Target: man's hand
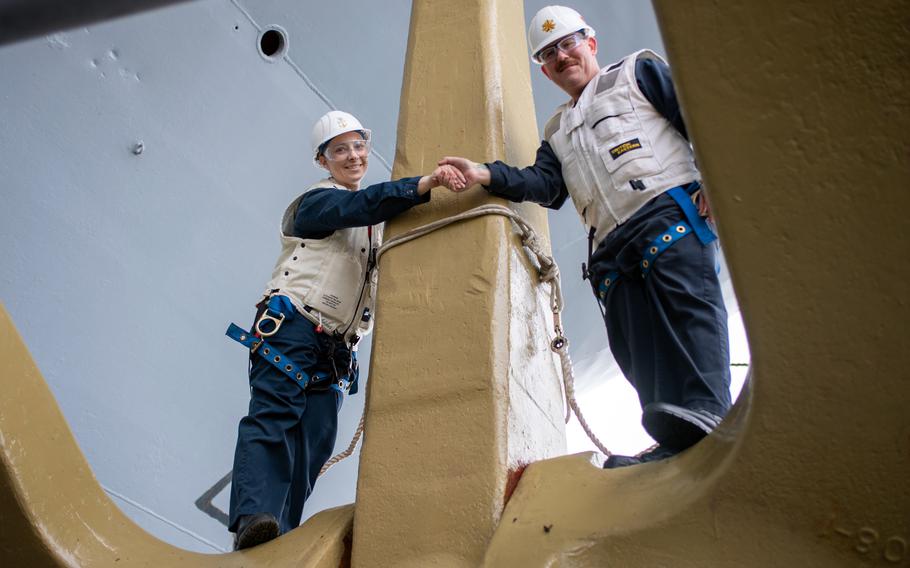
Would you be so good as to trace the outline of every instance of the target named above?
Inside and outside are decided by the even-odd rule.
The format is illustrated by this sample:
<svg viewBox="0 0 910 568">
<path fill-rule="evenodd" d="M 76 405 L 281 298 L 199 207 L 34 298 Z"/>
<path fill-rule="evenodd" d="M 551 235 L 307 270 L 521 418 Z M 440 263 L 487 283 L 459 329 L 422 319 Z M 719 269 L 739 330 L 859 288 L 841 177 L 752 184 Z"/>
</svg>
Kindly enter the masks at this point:
<svg viewBox="0 0 910 568">
<path fill-rule="evenodd" d="M 491 181 L 491 177 L 489 169 L 483 164 L 476 163 L 465 158 L 459 157 L 451 157 L 447 156 L 437 163 L 441 166 L 451 166 L 457 169 L 463 176 L 465 180 L 465 187 L 457 190 L 450 187 L 453 191 L 459 192 L 476 184 L 489 185 Z"/>
<path fill-rule="evenodd" d="M 431 188 L 442 185 L 455 192 L 463 191 L 467 187 L 465 177 L 457 168 L 447 165 L 441 165 L 434 170 L 430 175 L 422 177 L 418 183 L 418 194 L 422 195 L 429 191 Z"/>
<path fill-rule="evenodd" d="M 443 185 L 453 191 L 462 191 L 468 186 L 464 175 L 456 168 L 450 165 L 439 165 L 430 176 L 436 185 Z"/>
<path fill-rule="evenodd" d="M 706 218 L 712 222 L 714 221 L 709 201 L 703 188 L 696 192 L 694 199 L 699 215 Z"/>
</svg>

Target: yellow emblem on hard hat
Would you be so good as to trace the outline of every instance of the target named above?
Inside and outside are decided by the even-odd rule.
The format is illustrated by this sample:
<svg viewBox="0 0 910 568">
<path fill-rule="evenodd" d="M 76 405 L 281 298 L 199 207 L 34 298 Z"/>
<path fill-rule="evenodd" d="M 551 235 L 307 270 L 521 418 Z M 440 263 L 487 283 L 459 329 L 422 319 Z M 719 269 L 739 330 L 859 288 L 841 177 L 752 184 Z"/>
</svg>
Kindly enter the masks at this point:
<svg viewBox="0 0 910 568">
<path fill-rule="evenodd" d="M 543 31 L 548 33 L 554 30 L 555 26 L 555 24 L 552 20 L 548 19 L 543 23 L 542 28 Z"/>
</svg>

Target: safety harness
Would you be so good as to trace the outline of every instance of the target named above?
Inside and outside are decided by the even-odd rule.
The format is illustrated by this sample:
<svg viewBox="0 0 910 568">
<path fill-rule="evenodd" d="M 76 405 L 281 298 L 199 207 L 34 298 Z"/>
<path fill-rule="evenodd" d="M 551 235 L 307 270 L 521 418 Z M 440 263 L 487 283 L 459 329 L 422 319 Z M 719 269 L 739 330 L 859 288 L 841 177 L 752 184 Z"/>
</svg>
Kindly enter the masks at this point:
<svg viewBox="0 0 910 568">
<path fill-rule="evenodd" d="M 325 372 L 318 372 L 311 375 L 301 369 L 294 361 L 272 345 L 265 339 L 276 334 L 285 320 L 294 317 L 297 312 L 286 296 L 275 295 L 270 297 L 250 332 L 231 322 L 226 332 L 227 336 L 248 348 L 251 355 L 258 355 L 300 386 L 304 390 L 327 379 L 332 380 L 328 387 L 344 395 L 349 391 L 351 384 L 350 373 L 346 376 L 329 377 Z M 352 351 L 352 367 L 354 355 Z"/>
<path fill-rule="evenodd" d="M 700 216 L 696 207 L 693 202 L 701 188 L 700 182 L 696 181 L 687 185 L 671 188 L 667 192 L 683 212 L 685 219 L 671 225 L 649 244 L 645 247 L 639 264 L 641 277 L 646 279 L 656 260 L 659 256 L 682 238 L 690 234 L 694 234 L 704 246 L 718 239 L 716 235 L 711 229 L 704 218 Z M 621 273 L 614 270 L 607 273 L 595 286 L 597 295 L 600 300 L 604 300 L 610 288 L 621 277 Z M 582 265 L 583 278 L 587 279 L 592 276 L 590 270 L 593 247 L 594 229 L 592 228 L 588 240 L 588 261 Z"/>
</svg>

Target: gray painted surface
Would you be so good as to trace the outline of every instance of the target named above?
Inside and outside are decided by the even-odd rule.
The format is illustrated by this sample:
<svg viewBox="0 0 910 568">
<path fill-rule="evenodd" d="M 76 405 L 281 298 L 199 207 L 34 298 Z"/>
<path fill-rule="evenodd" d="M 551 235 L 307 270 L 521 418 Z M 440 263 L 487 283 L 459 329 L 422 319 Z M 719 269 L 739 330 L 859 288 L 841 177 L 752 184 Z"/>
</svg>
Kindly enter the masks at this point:
<svg viewBox="0 0 910 568">
<path fill-rule="evenodd" d="M 0 48 L 0 266 L 0 294 L 57 399 L 99 481 L 131 518 L 155 535 L 179 546 L 207 553 L 230 547 L 225 527 L 195 508 L 193 501 L 230 471 L 237 424 L 248 402 L 245 351 L 222 335 L 229 321 L 247 326 L 278 251 L 277 226 L 284 207 L 321 173 L 311 165 L 308 143 L 311 124 L 332 105 L 353 113 L 374 131 L 376 152 L 366 182 L 388 179 L 393 152 L 411 2 L 302 3 L 286 0 L 205 0 Z M 577 276 L 585 252 L 584 233 L 571 206 L 550 215 L 553 246 L 565 277 L 567 326 L 582 388 L 612 373 L 604 329 L 586 285 Z M 573 3 L 598 31 L 602 65 L 643 46 L 662 50 L 651 7 L 646 2 L 586 1 Z M 357 454 L 322 478 L 303 515 L 354 500 Z M 256 50 L 259 30 L 276 24 L 288 34 L 287 57 L 269 62 Z M 539 127 L 565 96 L 532 66 Z M 359 395 L 345 400 L 337 449 L 347 446 L 365 400 Z M 227 511 L 227 491 L 222 491 L 213 504 Z M 527 17 L 546 3 L 527 0 Z M 361 349 L 361 361 L 369 361 L 369 342 Z"/>
</svg>

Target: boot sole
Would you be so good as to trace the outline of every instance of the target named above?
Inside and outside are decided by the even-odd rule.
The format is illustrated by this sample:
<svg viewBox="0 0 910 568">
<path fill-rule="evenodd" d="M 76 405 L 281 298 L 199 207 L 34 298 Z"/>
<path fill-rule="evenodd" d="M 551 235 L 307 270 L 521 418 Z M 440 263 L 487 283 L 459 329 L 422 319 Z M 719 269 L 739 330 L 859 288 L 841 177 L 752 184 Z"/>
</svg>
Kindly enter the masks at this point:
<svg viewBox="0 0 910 568">
<path fill-rule="evenodd" d="M 269 541 L 277 537 L 279 532 L 278 524 L 274 520 L 268 519 L 264 519 L 250 524 L 237 538 L 235 549 L 239 550 L 253 547 Z"/>
</svg>

